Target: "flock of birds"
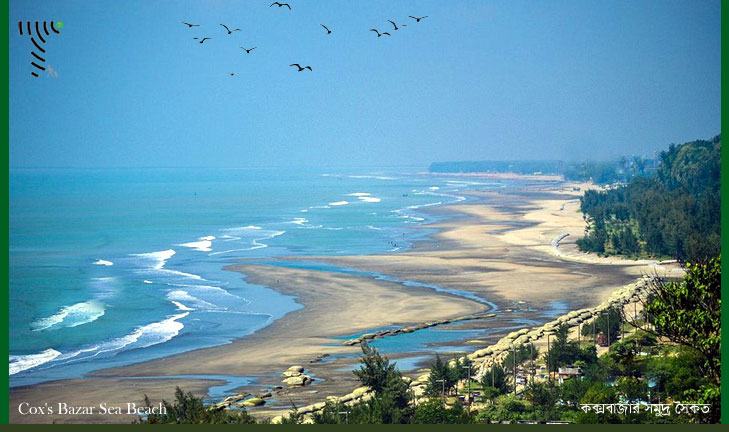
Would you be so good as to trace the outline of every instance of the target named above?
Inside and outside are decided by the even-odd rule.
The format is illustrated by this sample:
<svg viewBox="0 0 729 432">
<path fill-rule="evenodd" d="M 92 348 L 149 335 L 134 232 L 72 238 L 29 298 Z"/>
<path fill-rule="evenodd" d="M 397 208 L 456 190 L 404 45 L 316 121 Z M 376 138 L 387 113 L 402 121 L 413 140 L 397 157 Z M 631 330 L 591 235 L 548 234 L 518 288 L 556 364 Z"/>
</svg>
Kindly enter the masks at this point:
<svg viewBox="0 0 729 432">
<path fill-rule="evenodd" d="M 299 72 L 306 70 L 313 71 L 310 65 L 303 66 L 297 62 L 289 65 L 291 67 L 297 67 Z M 386 20 L 393 25 L 393 31 L 397 31 L 402 27 L 407 27 L 407 24 L 398 24 L 391 20 Z M 381 32 L 374 28 L 369 30 L 375 32 L 378 38 L 384 36 L 382 35 L 392 36 L 390 32 L 385 31 Z M 277 6 L 280 8 L 285 6 L 290 10 L 292 10 L 291 6 L 287 3 L 273 2 L 269 7 Z M 224 28 L 228 35 L 230 35 L 234 32 L 243 30 L 237 28 L 232 30 L 224 24 L 218 24 Z M 194 40 L 198 40 L 201 45 L 207 40 L 211 40 L 213 37 L 193 37 Z M 428 18 L 428 16 L 417 17 L 413 16 L 408 16 L 417 23 L 426 18 Z M 195 27 L 201 27 L 201 24 L 194 24 L 182 21 L 182 23 L 190 28 Z M 241 49 L 245 51 L 246 54 L 249 54 L 258 47 L 247 48 L 240 46 Z M 333 33 L 324 23 L 319 25 L 325 29 L 327 36 Z M 236 74 L 231 71 L 228 75 L 233 76 Z"/>
</svg>

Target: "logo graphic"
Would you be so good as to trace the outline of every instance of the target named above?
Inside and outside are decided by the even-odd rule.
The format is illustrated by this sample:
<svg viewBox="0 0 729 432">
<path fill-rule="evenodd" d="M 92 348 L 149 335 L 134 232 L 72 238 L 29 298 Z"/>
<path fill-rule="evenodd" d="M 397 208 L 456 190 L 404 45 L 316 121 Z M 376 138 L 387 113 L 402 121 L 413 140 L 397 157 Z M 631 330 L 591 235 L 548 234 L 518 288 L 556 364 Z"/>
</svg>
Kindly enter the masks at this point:
<svg viewBox="0 0 729 432">
<path fill-rule="evenodd" d="M 54 22 L 41 21 L 35 21 L 33 27 L 30 21 L 18 21 L 18 28 L 20 36 L 29 36 L 34 47 L 31 51 L 31 55 L 35 58 L 30 62 L 33 67 L 41 71 L 46 71 L 47 69 L 45 65 L 46 61 L 44 57 L 46 52 L 42 45 L 46 43 L 45 37 L 50 36 L 49 27 L 54 34 L 60 34 L 59 29 L 63 28 L 64 24 L 60 21 Z M 39 75 L 34 69 L 30 74 L 37 78 Z"/>
</svg>

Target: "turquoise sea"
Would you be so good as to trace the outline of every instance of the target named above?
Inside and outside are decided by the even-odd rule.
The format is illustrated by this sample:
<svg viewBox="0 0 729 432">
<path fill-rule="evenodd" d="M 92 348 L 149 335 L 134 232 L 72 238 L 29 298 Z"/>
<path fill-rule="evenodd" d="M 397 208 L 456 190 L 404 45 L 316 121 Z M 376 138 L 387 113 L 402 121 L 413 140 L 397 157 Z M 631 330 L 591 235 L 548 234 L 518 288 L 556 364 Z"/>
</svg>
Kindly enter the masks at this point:
<svg viewBox="0 0 729 432">
<path fill-rule="evenodd" d="M 419 174 L 421 167 L 395 167 L 386 169 L 308 170 L 298 169 L 10 169 L 9 178 L 10 387 L 82 375 L 100 368 L 123 365 L 199 348 L 223 344 L 252 333 L 300 306 L 294 299 L 269 288 L 246 283 L 241 275 L 222 268 L 241 259 L 265 260 L 277 256 L 363 254 L 407 251 L 415 241 L 427 241 L 428 229 L 411 229 L 436 220 L 422 209 L 467 200 L 462 194 L 470 188 L 498 188 L 506 186 L 506 181 L 470 181 Z"/>
</svg>

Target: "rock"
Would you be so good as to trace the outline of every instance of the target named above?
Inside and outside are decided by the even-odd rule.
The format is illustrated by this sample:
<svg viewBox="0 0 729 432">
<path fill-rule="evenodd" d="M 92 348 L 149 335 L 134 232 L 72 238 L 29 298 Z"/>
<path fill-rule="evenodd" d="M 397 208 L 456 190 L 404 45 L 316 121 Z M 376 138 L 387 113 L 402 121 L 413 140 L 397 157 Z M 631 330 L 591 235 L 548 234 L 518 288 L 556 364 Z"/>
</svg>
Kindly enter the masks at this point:
<svg viewBox="0 0 729 432">
<path fill-rule="evenodd" d="M 295 386 L 304 386 L 308 384 L 312 381 L 312 378 L 307 375 L 301 374 L 300 375 L 287 378 L 282 381 L 285 384 L 292 387 Z"/>
<path fill-rule="evenodd" d="M 277 416 L 276 416 L 271 419 L 271 424 L 278 424 L 282 423 L 283 419 L 283 416 L 281 415 Z"/>
<path fill-rule="evenodd" d="M 304 370 L 303 366 L 297 365 L 295 365 L 290 367 L 280 375 L 285 378 L 295 377 L 299 376 L 303 374 Z"/>
<path fill-rule="evenodd" d="M 242 393 L 244 394 L 239 394 L 227 397 L 213 406 L 215 409 L 228 408 L 229 406 L 242 400 L 251 395 L 248 393 Z"/>
<path fill-rule="evenodd" d="M 237 404 L 237 406 L 242 407 L 252 407 L 264 405 L 266 402 L 262 399 L 257 397 L 254 397 L 247 399 Z"/>
<path fill-rule="evenodd" d="M 404 376 L 403 375 L 402 379 L 405 383 L 409 385 L 412 381 L 412 379 L 410 377 Z"/>
<path fill-rule="evenodd" d="M 323 354 L 319 354 L 313 359 L 308 362 L 310 363 L 315 363 L 319 362 L 330 355 L 331 354 L 325 353 Z"/>
<path fill-rule="evenodd" d="M 301 415 L 308 414 L 314 411 L 312 404 L 307 406 L 304 406 L 297 409 L 297 413 Z"/>
<path fill-rule="evenodd" d="M 370 387 L 366 386 L 362 386 L 355 389 L 351 394 L 355 397 L 353 398 L 358 398 L 362 396 L 371 390 Z"/>
<path fill-rule="evenodd" d="M 267 392 L 257 396 L 262 399 L 273 397 L 271 392 Z"/>
<path fill-rule="evenodd" d="M 421 375 L 415 380 L 418 382 L 426 383 L 429 381 L 430 375 L 431 374 L 428 373 Z"/>
</svg>

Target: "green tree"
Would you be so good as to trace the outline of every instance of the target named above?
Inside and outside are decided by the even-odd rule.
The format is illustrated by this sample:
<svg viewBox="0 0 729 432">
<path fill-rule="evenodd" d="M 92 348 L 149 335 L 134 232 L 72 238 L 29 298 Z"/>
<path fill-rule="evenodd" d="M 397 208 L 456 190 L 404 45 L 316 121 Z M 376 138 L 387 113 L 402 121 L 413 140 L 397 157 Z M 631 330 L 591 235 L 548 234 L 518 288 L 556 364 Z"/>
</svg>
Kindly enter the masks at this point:
<svg viewBox="0 0 729 432">
<path fill-rule="evenodd" d="M 557 371 L 559 367 L 570 365 L 580 358 L 580 349 L 578 343 L 575 341 L 569 341 L 569 327 L 563 323 L 557 328 L 554 341 L 551 346 L 548 355 L 548 360 L 550 371 Z"/>
<path fill-rule="evenodd" d="M 630 376 L 625 376 L 619 378 L 616 382 L 616 388 L 630 404 L 638 401 L 647 399 L 648 386 L 644 380 Z"/>
<path fill-rule="evenodd" d="M 237 411 L 230 411 L 222 409 L 217 409 L 205 406 L 202 398 L 198 398 L 190 392 L 186 393 L 180 388 L 176 386 L 175 393 L 175 401 L 172 403 L 163 400 L 163 405 L 165 409 L 165 413 L 161 414 L 151 414 L 145 419 L 139 419 L 140 423 L 157 424 L 204 424 L 255 423 L 255 419 L 248 415 L 245 410 Z M 150 407 L 151 405 L 149 398 L 145 394 L 145 406 Z"/>
<path fill-rule="evenodd" d="M 456 385 L 460 371 L 450 366 L 447 361 L 444 361 L 437 353 L 434 361 L 430 366 L 430 373 L 426 391 L 428 395 L 435 396 L 443 395 L 444 390 L 446 394 L 450 393 L 451 389 Z"/>
<path fill-rule="evenodd" d="M 645 310 L 653 325 L 651 332 L 694 350 L 703 358 L 702 372 L 711 377 L 715 383 L 720 384 L 721 351 L 721 256 L 710 260 L 705 264 L 686 264 L 686 276 L 680 282 L 667 282 L 657 279 L 651 285 Z"/>
<path fill-rule="evenodd" d="M 684 280 L 674 282 L 656 281 L 651 285 L 645 310 L 653 325 L 653 330 L 647 330 L 690 349 L 699 357 L 698 367 L 701 373 L 710 379 L 710 383 L 703 384 L 690 395 L 699 402 L 711 404 L 712 408 L 710 422 L 716 421 L 720 418 L 721 352 L 721 255 L 703 264 L 687 264 Z"/>
<path fill-rule="evenodd" d="M 620 328 L 622 321 L 622 316 L 620 310 L 613 307 L 600 314 L 593 322 L 582 326 L 582 335 L 590 337 L 602 333 L 605 338 L 609 338 L 611 343 L 617 340 L 620 335 Z"/>
<path fill-rule="evenodd" d="M 490 387 L 495 388 L 498 394 L 505 394 L 509 392 L 509 387 L 506 381 L 506 375 L 505 371 L 503 367 L 497 364 L 495 364 L 483 374 L 480 383 L 482 387 Z"/>
<path fill-rule="evenodd" d="M 553 411 L 555 410 L 556 404 L 559 398 L 559 390 L 553 383 L 537 382 L 533 382 L 528 385 L 526 390 L 528 399 L 533 403 L 534 407 L 544 414 L 548 418 L 552 416 Z"/>
<path fill-rule="evenodd" d="M 363 343 L 361 347 L 363 355 L 361 357 L 361 367 L 357 370 L 353 371 L 363 385 L 371 388 L 377 397 L 383 397 L 382 404 L 391 400 L 394 405 L 399 408 L 407 407 L 410 397 L 407 385 L 402 378 L 402 374 L 398 371 L 394 362 L 391 363 L 387 357 L 380 355 L 375 348 Z"/>
<path fill-rule="evenodd" d="M 459 402 L 455 403 L 451 408 L 447 407 L 438 399 L 431 399 L 418 405 L 415 411 L 413 418 L 412 423 L 425 424 L 459 424 L 474 423 L 474 416 Z"/>
</svg>

